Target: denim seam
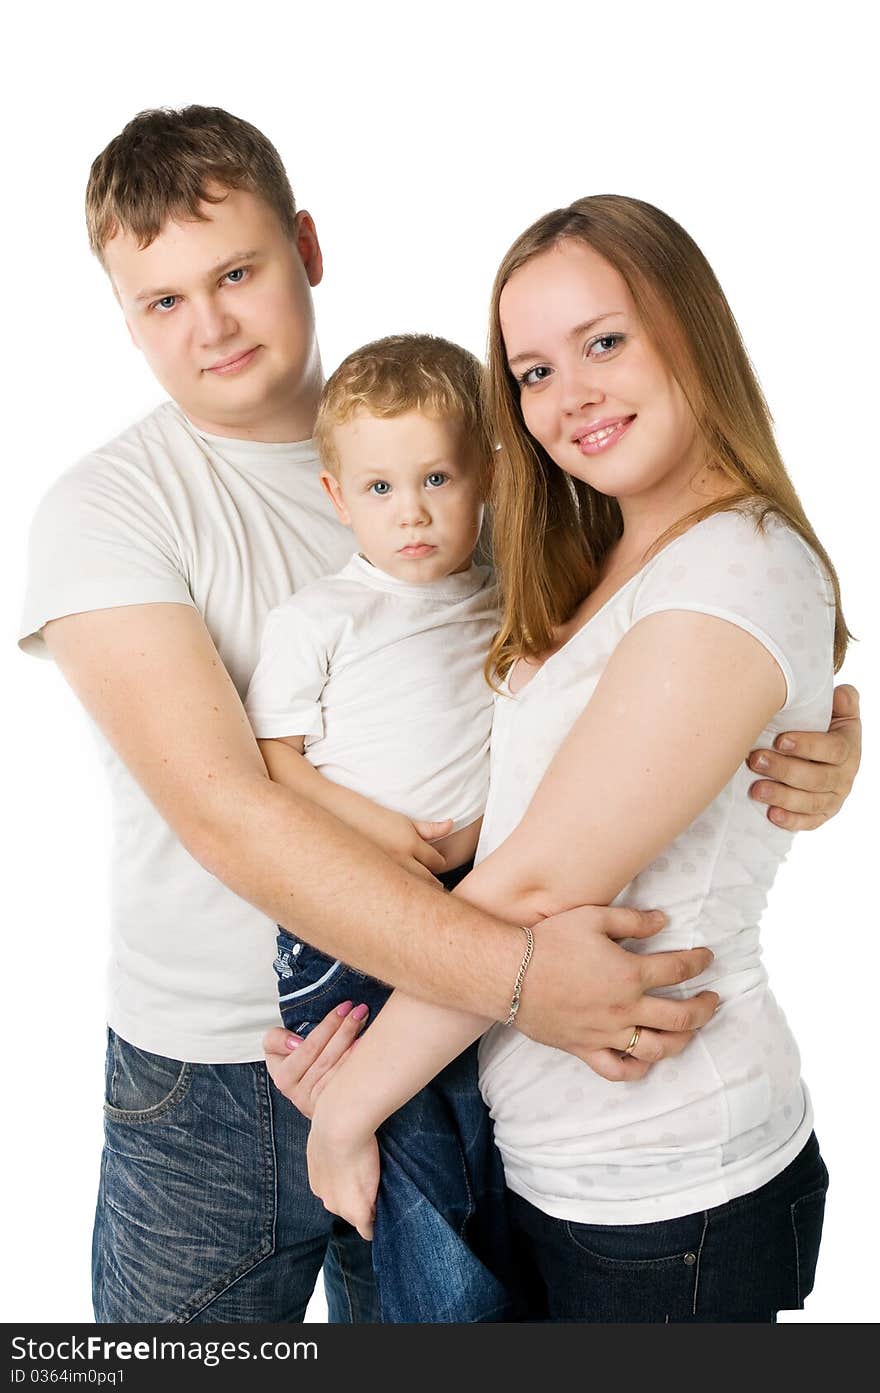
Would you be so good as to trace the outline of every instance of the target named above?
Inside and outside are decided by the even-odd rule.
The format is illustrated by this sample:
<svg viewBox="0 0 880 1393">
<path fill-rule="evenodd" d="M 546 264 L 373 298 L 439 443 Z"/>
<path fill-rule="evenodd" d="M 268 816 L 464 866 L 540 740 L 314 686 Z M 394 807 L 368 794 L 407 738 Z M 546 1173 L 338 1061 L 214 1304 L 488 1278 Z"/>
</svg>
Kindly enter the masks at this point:
<svg viewBox="0 0 880 1393">
<path fill-rule="evenodd" d="M 274 1121 L 274 1103 L 270 1078 L 267 1069 L 263 1065 L 263 1079 L 265 1091 L 267 1136 L 265 1142 L 266 1157 L 270 1164 L 272 1179 L 270 1253 L 276 1252 L 278 1211 L 278 1168 Z"/>
<path fill-rule="evenodd" d="M 789 1207 L 795 1250 L 795 1266 L 797 1303 L 797 1309 L 803 1309 L 804 1302 L 801 1293 L 801 1276 L 799 1243 L 795 1211 L 799 1205 L 825 1196 L 825 1189 L 819 1189 L 793 1200 Z"/>
<path fill-rule="evenodd" d="M 695 1272 L 694 1277 L 694 1290 L 692 1308 L 692 1315 L 696 1317 L 701 1267 L 702 1253 L 706 1238 L 709 1222 L 709 1215 L 708 1211 L 703 1211 L 704 1222 L 699 1245 L 696 1256 Z"/>
<path fill-rule="evenodd" d="M 110 1121 L 130 1124 L 147 1123 L 163 1118 L 170 1110 L 180 1102 L 188 1090 L 192 1076 L 192 1065 L 187 1062 L 182 1062 L 181 1069 L 176 1081 L 169 1093 L 158 1103 L 146 1109 L 119 1109 L 106 1100 L 104 1104 L 104 1115 Z"/>
<path fill-rule="evenodd" d="M 109 1098 L 115 1096 L 115 1090 L 117 1082 L 119 1066 L 118 1046 L 118 1038 L 108 1025 L 108 1030 L 109 1044 L 112 1055 L 113 1064 L 108 1094 Z"/>
<path fill-rule="evenodd" d="M 350 1283 L 351 1274 L 345 1263 L 345 1254 L 344 1245 L 340 1242 L 336 1242 L 331 1230 L 330 1244 L 334 1249 L 339 1270 L 342 1277 L 342 1284 L 348 1309 L 348 1324 L 355 1324 L 354 1305 Z"/>
<path fill-rule="evenodd" d="M 169 1323 L 185 1324 L 190 1323 L 224 1295 L 244 1277 L 267 1261 L 272 1255 L 257 1250 L 249 1254 L 238 1266 L 225 1275 L 221 1282 L 206 1293 L 199 1293 L 193 1298 L 176 1314 L 171 1318 Z"/>
</svg>

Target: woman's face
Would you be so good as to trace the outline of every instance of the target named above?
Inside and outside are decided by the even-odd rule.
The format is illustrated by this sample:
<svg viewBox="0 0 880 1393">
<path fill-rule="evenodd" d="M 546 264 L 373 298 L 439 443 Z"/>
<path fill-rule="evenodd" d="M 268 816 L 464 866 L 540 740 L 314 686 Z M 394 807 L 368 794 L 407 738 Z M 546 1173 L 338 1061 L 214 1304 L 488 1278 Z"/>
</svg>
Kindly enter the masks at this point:
<svg viewBox="0 0 880 1393">
<path fill-rule="evenodd" d="M 508 362 L 518 384 L 525 426 L 559 467 L 605 494 L 625 499 L 667 495 L 689 481 L 695 472 L 696 424 L 682 392 L 643 330 L 623 277 L 595 251 L 579 241 L 567 240 L 531 259 L 511 276 L 500 296 L 500 321 Z"/>
</svg>

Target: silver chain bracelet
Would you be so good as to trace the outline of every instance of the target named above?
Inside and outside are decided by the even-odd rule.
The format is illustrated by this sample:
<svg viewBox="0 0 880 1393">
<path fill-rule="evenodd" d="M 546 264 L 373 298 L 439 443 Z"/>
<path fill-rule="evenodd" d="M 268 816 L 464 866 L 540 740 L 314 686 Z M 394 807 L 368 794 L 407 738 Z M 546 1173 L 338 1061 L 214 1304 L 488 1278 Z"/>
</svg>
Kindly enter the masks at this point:
<svg viewBox="0 0 880 1393">
<path fill-rule="evenodd" d="M 531 928 L 525 926 L 521 926 L 527 939 L 527 943 L 519 969 L 515 980 L 511 1002 L 508 1015 L 504 1024 L 511 1027 L 515 1022 L 520 1003 L 522 987 L 527 969 L 531 960 L 534 948 L 534 938 Z"/>
</svg>

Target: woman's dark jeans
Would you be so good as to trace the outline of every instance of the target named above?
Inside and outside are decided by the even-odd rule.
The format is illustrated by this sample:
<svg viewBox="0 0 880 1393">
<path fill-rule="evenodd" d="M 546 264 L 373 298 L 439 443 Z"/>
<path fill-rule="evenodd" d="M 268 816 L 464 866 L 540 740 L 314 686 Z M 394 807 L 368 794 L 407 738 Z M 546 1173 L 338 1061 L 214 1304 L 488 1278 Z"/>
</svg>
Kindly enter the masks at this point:
<svg viewBox="0 0 880 1393">
<path fill-rule="evenodd" d="M 541 1280 L 532 1318 L 561 1322 L 619 1323 L 640 1322 L 774 1322 L 778 1311 L 801 1308 L 813 1285 L 822 1229 L 828 1177 L 814 1133 L 796 1159 L 781 1173 L 759 1189 L 717 1207 L 669 1221 L 619 1226 L 574 1223 L 552 1218 L 518 1196 L 511 1196 L 511 1215 L 526 1263 L 534 1263 Z"/>
<path fill-rule="evenodd" d="M 380 1128 L 381 1171 L 372 1248 L 382 1321 L 389 1323 L 512 1321 L 523 1314 L 514 1296 L 515 1272 L 503 1169 L 494 1141 L 491 1121 L 478 1089 L 476 1044 L 459 1056 Z M 391 988 L 329 957 L 281 929 L 275 965 L 282 1018 L 287 1029 L 304 1037 L 336 1006 L 348 1000 L 369 1005 L 371 1023 L 389 997 Z M 449 885 L 465 873 L 465 868 L 451 875 Z"/>
</svg>

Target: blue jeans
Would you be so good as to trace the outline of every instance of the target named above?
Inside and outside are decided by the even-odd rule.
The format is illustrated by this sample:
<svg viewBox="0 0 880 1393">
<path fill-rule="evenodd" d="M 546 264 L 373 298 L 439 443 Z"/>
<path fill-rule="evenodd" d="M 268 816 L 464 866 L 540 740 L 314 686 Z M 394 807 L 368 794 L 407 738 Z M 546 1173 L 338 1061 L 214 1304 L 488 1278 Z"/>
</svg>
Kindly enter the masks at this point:
<svg viewBox="0 0 880 1393">
<path fill-rule="evenodd" d="M 814 1134 L 788 1168 L 759 1189 L 714 1208 L 669 1221 L 619 1226 L 570 1223 L 549 1216 L 518 1196 L 511 1196 L 512 1217 L 526 1261 L 534 1264 L 540 1276 L 532 1310 L 533 1317 L 558 1322 L 620 1323 L 639 1322 L 775 1322 L 777 1311 L 801 1308 L 813 1285 L 822 1229 L 828 1175 Z"/>
<path fill-rule="evenodd" d="M 476 1044 L 464 1052 L 382 1126 L 378 1134 L 381 1156 L 381 1171 L 372 1248 L 382 1319 L 385 1323 L 476 1322 L 517 1319 L 516 1276 L 502 1163 L 494 1143 L 491 1121 L 478 1091 Z M 391 989 L 280 930 L 276 963 L 282 1017 L 287 1028 L 304 1037 L 333 1008 L 347 1000 L 369 1005 L 371 1022 L 387 1000 Z"/>
<path fill-rule="evenodd" d="M 376 1321 L 378 1309 L 367 1243 L 325 1211 L 308 1187 L 305 1160 L 307 1121 L 271 1084 L 263 1063 L 208 1065 L 187 1063 L 137 1049 L 110 1031 L 107 1050 L 105 1136 L 93 1246 L 93 1301 L 98 1323 L 300 1322 L 323 1264 L 330 1321 Z"/>
</svg>

